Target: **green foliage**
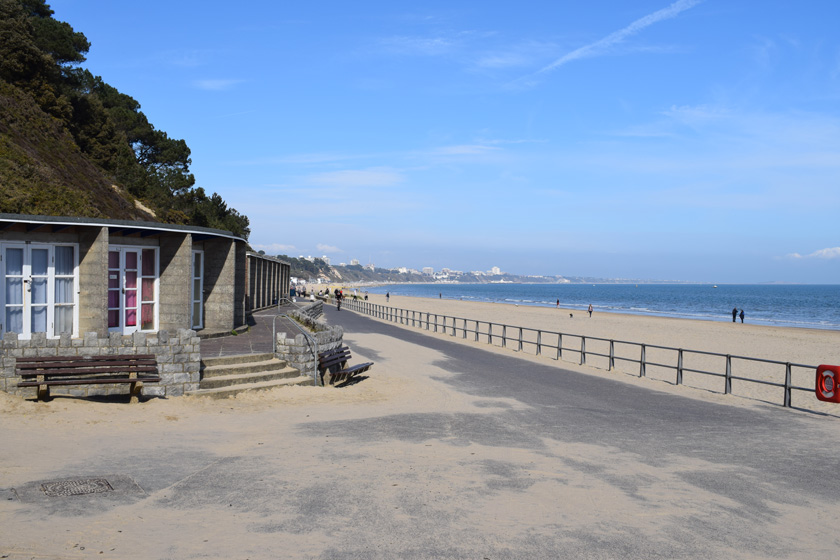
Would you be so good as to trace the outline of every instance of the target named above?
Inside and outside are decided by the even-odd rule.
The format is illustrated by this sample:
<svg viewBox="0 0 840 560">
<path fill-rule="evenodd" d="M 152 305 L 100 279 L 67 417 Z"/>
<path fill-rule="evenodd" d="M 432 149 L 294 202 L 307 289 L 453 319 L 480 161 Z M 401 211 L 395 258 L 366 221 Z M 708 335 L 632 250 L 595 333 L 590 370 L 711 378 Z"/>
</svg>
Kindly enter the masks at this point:
<svg viewBox="0 0 840 560">
<path fill-rule="evenodd" d="M 100 216 L 118 218 L 127 216 L 151 218 L 134 208 L 133 199 L 138 199 L 155 212 L 156 218 L 162 221 L 224 229 L 246 238 L 250 232 L 248 218 L 229 207 L 217 193 L 208 197 L 202 188 L 195 188 L 195 178 L 190 171 L 191 151 L 184 140 L 170 138 L 166 132 L 155 129 L 142 112 L 137 101 L 79 67 L 90 47 L 87 38 L 68 24 L 52 18 L 53 12 L 43 0 L 0 0 L 0 93 L 4 99 L 0 131 L 4 134 L 0 146 L 0 178 L 3 190 L 9 194 L 0 201 L 0 211 L 21 213 Z M 92 185 L 107 185 L 107 193 L 79 193 Z"/>
</svg>

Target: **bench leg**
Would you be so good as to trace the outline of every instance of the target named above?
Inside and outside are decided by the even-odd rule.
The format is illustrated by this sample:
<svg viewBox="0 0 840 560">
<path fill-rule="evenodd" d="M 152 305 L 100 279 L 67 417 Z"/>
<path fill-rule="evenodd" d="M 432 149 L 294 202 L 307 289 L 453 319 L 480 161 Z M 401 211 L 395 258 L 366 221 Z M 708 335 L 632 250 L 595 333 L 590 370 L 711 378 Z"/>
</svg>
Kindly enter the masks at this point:
<svg viewBox="0 0 840 560">
<path fill-rule="evenodd" d="M 50 390 L 49 385 L 43 384 L 45 385 L 39 385 L 37 389 L 37 400 L 49 400 L 50 396 Z"/>
<path fill-rule="evenodd" d="M 142 382 L 134 382 L 130 384 L 130 403 L 138 403 L 142 388 Z"/>
</svg>

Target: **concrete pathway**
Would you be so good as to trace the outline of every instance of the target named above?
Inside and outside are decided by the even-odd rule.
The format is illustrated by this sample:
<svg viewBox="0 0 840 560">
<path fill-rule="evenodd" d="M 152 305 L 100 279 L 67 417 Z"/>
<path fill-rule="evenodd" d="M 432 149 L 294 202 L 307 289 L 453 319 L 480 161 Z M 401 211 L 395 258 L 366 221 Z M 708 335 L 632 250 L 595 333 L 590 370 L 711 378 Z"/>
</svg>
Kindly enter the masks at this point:
<svg viewBox="0 0 840 560">
<path fill-rule="evenodd" d="M 273 351 L 272 332 L 279 332 L 295 333 L 299 332 L 293 321 L 281 315 L 289 313 L 293 309 L 289 306 L 274 307 L 256 312 L 250 317 L 247 331 L 242 333 L 201 339 L 201 358 L 258 353 L 268 353 Z"/>
</svg>

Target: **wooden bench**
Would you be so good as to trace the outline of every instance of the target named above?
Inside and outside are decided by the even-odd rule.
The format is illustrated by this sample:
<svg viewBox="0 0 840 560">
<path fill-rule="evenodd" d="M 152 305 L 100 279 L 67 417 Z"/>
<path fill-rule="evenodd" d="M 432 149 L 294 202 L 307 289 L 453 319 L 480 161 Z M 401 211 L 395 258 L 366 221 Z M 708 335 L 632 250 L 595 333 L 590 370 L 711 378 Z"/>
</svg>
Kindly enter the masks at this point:
<svg viewBox="0 0 840 560">
<path fill-rule="evenodd" d="M 319 358 L 318 371 L 322 385 L 333 385 L 347 381 L 355 375 L 359 374 L 368 370 L 374 364 L 369 362 L 355 365 L 347 367 L 347 362 L 351 357 L 350 349 L 346 346 L 341 346 L 325 352 L 319 353 Z M 329 378 L 328 383 L 325 377 L 329 373 Z"/>
<path fill-rule="evenodd" d="M 113 355 L 73 357 L 16 358 L 16 373 L 24 380 L 18 383 L 18 387 L 38 387 L 37 399 L 49 399 L 50 386 L 105 384 L 129 384 L 130 402 L 138 402 L 142 384 L 161 381 L 157 373 L 156 356 L 152 354 L 142 355 Z"/>
</svg>

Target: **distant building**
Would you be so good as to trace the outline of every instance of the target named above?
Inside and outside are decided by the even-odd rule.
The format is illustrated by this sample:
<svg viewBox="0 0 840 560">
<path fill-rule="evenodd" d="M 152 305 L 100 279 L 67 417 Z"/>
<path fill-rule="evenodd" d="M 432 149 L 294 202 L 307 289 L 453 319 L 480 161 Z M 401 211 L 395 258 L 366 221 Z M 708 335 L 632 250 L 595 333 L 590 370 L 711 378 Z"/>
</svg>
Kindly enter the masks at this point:
<svg viewBox="0 0 840 560">
<path fill-rule="evenodd" d="M 324 256 L 321 257 L 321 260 L 325 262 L 325 264 L 329 266 L 330 264 L 330 258 L 324 255 Z"/>
<path fill-rule="evenodd" d="M 494 275 L 498 275 L 502 274 L 502 271 L 497 267 L 492 267 L 490 271 L 491 274 Z"/>
<path fill-rule="evenodd" d="M 351 259 L 350 264 L 352 266 L 358 266 L 360 263 L 358 259 Z"/>
<path fill-rule="evenodd" d="M 434 268 L 432 267 L 425 267 L 421 270 L 424 275 L 433 276 L 434 274 Z"/>
</svg>

